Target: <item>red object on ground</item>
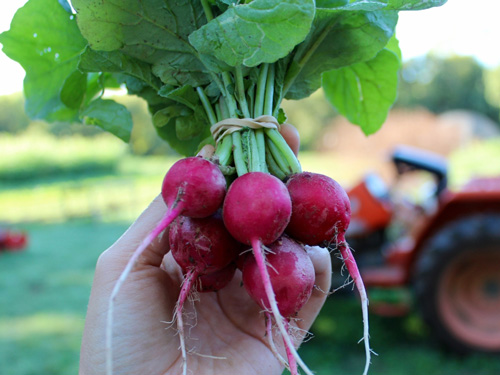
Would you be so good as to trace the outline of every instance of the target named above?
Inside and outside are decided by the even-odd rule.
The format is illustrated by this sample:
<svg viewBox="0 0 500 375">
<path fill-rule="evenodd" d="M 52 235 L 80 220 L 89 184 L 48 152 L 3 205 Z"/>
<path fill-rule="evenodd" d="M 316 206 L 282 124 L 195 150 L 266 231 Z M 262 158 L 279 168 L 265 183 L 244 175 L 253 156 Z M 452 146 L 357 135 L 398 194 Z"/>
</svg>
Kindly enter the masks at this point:
<svg viewBox="0 0 500 375">
<path fill-rule="evenodd" d="M 27 244 L 27 234 L 23 232 L 3 231 L 3 229 L 0 233 L 0 251 L 20 251 L 26 248 Z"/>
</svg>

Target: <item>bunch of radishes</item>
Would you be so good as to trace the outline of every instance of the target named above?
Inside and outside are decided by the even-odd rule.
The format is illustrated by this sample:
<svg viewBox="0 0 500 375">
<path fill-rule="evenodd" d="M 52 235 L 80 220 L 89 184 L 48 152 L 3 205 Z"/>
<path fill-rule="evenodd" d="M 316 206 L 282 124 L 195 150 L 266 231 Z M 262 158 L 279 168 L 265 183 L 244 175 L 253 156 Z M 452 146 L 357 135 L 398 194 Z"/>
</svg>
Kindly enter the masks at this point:
<svg viewBox="0 0 500 375">
<path fill-rule="evenodd" d="M 285 363 L 293 374 L 298 374 L 297 364 L 308 374 L 313 374 L 299 357 L 290 337 L 289 324 L 310 297 L 315 283 L 314 266 L 302 245 L 336 246 L 340 251 L 347 267 L 357 286 L 363 301 L 363 312 L 365 323 L 365 340 L 368 357 L 369 351 L 367 336 L 366 294 L 354 260 L 344 238 L 350 217 L 350 203 L 347 195 L 339 184 L 327 176 L 305 172 L 290 175 L 283 181 L 269 173 L 259 172 L 247 172 L 233 180 L 227 189 L 227 183 L 216 158 L 212 161 L 199 156 L 182 159 L 173 165 L 164 178 L 162 189 L 162 196 L 167 206 L 167 210 L 163 218 L 156 227 L 143 241 L 131 258 L 112 292 L 108 318 L 108 363 L 111 367 L 113 303 L 120 288 L 137 259 L 154 238 L 169 226 L 169 240 L 171 253 L 185 275 L 175 313 L 183 360 L 183 373 L 187 374 L 187 357 L 185 344 L 182 312 L 184 303 L 193 289 L 202 292 L 218 291 L 230 282 L 237 266 L 242 272 L 243 285 L 248 293 L 262 309 L 268 321 L 276 324 L 283 339 L 288 359 Z M 271 326 L 267 325 L 267 334 L 272 337 Z"/>
</svg>

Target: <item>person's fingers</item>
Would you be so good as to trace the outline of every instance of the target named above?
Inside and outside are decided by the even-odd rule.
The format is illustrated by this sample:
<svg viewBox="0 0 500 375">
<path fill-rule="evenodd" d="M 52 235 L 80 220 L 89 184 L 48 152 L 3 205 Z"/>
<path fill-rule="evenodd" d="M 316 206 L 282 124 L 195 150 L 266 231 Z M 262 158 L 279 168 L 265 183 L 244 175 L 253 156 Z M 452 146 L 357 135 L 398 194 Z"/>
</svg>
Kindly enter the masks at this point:
<svg viewBox="0 0 500 375">
<path fill-rule="evenodd" d="M 203 146 L 199 152 L 198 152 L 197 156 L 200 156 L 206 159 L 210 159 L 213 155 L 215 151 L 215 147 L 213 145 L 209 144 L 208 144 L 204 146 Z"/>
<path fill-rule="evenodd" d="M 319 313 L 328 295 L 331 285 L 331 275 L 332 271 L 330 254 L 328 249 L 318 246 L 306 247 L 307 252 L 314 266 L 316 279 L 312 294 L 308 302 L 302 308 L 297 317 L 298 318 L 297 323 L 298 327 L 303 330 L 308 330 Z"/>
<path fill-rule="evenodd" d="M 300 138 L 298 130 L 292 125 L 287 123 L 283 123 L 285 124 L 281 124 L 280 131 L 280 133 L 283 137 L 296 156 L 297 156 L 299 151 L 300 145 Z"/>
</svg>

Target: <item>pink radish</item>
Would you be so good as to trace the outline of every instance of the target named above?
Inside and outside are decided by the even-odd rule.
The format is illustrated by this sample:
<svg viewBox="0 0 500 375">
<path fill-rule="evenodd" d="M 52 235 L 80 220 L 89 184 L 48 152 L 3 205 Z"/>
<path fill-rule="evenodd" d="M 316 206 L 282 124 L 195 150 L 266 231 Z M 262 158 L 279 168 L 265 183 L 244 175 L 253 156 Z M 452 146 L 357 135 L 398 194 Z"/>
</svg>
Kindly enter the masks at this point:
<svg viewBox="0 0 500 375">
<path fill-rule="evenodd" d="M 239 177 L 231 184 L 225 198 L 223 208 L 223 217 L 226 227 L 233 237 L 244 244 L 251 245 L 256 242 L 266 245 L 271 243 L 280 237 L 287 225 L 291 214 L 291 203 L 289 194 L 285 185 L 277 178 L 272 175 L 261 172 L 250 172 Z"/>
<path fill-rule="evenodd" d="M 287 236 L 283 236 L 272 244 L 268 246 L 270 251 L 266 256 L 266 263 L 272 286 L 275 293 L 277 305 L 282 316 L 289 319 L 297 315 L 301 308 L 310 298 L 313 288 L 315 280 L 315 274 L 313 265 L 311 260 L 302 246 Z M 242 274 L 244 287 L 252 298 L 265 310 L 270 310 L 269 302 L 263 285 L 262 280 L 259 276 L 259 270 L 254 257 L 250 256 L 245 260 Z"/>
<path fill-rule="evenodd" d="M 307 172 L 303 172 L 290 177 L 286 184 L 289 191 L 292 202 L 292 215 L 286 230 L 293 238 L 312 246 L 321 244 L 335 239 L 336 235 L 340 233 L 345 233 L 350 221 L 350 201 L 344 189 L 334 180 L 327 176 L 319 174 Z"/>
<path fill-rule="evenodd" d="M 285 185 L 277 178 L 269 174 L 260 172 L 250 172 L 238 177 L 231 185 L 226 195 L 223 207 L 223 216 L 226 227 L 233 237 L 245 244 L 252 246 L 254 256 L 269 304 L 273 316 L 285 342 L 287 349 L 308 375 L 313 375 L 298 355 L 286 327 L 277 305 L 275 296 L 268 272 L 265 265 L 266 257 L 261 245 L 268 245 L 275 241 L 281 236 L 289 221 L 291 213 L 291 200 Z"/>
<path fill-rule="evenodd" d="M 214 214 L 221 207 L 226 191 L 226 182 L 223 174 L 215 164 L 200 157 L 189 157 L 178 161 L 170 168 L 164 178 L 161 193 L 167 207 L 167 211 L 156 227 L 147 235 L 134 252 L 120 276 L 113 289 L 109 301 L 106 335 L 106 366 L 107 374 L 112 374 L 112 332 L 114 301 L 120 289 L 139 257 L 151 242 L 178 216 L 182 215 L 199 218 Z"/>
<path fill-rule="evenodd" d="M 198 281 L 196 284 L 196 290 L 201 293 L 210 292 L 216 292 L 222 289 L 233 279 L 236 269 L 236 263 L 230 263 L 229 265 L 222 269 L 218 271 L 208 274 L 198 276 Z"/>
<path fill-rule="evenodd" d="M 183 216 L 178 217 L 172 224 L 169 231 L 170 248 L 174 258 L 181 268 L 186 272 L 193 271 L 197 276 L 213 273 L 221 270 L 238 257 L 240 248 L 243 246 L 233 238 L 226 229 L 221 215 L 217 213 L 213 215 L 205 218 L 191 218 Z"/>
<path fill-rule="evenodd" d="M 279 311 L 284 318 L 285 329 L 289 332 L 290 319 L 296 315 L 311 296 L 315 281 L 315 271 L 311 260 L 302 246 L 287 236 L 283 236 L 268 247 L 270 251 L 266 257 L 267 268 Z M 249 256 L 245 261 L 242 274 L 244 287 L 252 298 L 265 310 L 269 311 L 271 309 L 264 285 L 260 276 L 260 271 L 254 257 Z M 297 374 L 297 365 L 292 352 L 285 343 L 289 367 L 292 374 Z M 272 341 L 272 334 L 268 319 L 267 333 Z"/>
<path fill-rule="evenodd" d="M 217 287 L 217 276 L 224 276 L 229 283 L 236 267 L 227 267 L 238 257 L 241 246 L 229 233 L 226 229 L 220 214 L 217 213 L 207 218 L 192 218 L 180 216 L 171 224 L 169 232 L 169 242 L 172 255 L 185 274 L 185 278 L 180 293 L 175 313 L 180 340 L 180 344 L 183 361 L 183 374 L 187 374 L 187 357 L 184 336 L 184 329 L 182 312 L 184 304 L 194 286 L 200 282 L 211 283 L 213 288 L 221 287 L 225 280 L 221 280 Z M 205 280 L 199 279 L 205 276 Z"/>
<path fill-rule="evenodd" d="M 345 233 L 350 221 L 350 201 L 344 189 L 334 180 L 329 177 L 319 174 L 307 172 L 303 172 L 290 177 L 286 184 L 292 201 L 292 215 L 286 231 L 291 237 L 303 242 L 308 245 L 329 245 L 334 242 L 339 249 L 345 265 L 356 286 L 361 299 L 364 328 L 363 340 L 365 345 L 366 361 L 364 375 L 367 373 L 370 364 L 371 352 L 369 345 L 368 306 L 368 300 L 365 288 L 358 268 L 351 251 L 345 239 Z"/>
</svg>

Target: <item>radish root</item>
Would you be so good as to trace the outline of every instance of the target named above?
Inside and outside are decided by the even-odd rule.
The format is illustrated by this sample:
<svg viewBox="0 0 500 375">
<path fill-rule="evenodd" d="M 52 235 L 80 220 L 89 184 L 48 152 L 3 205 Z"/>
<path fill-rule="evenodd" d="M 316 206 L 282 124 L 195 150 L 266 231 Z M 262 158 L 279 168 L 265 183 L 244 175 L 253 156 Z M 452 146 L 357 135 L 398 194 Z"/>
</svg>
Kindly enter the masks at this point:
<svg viewBox="0 0 500 375">
<path fill-rule="evenodd" d="M 294 358 L 297 363 L 304 371 L 308 375 L 314 375 L 303 361 L 298 354 L 297 351 L 285 326 L 284 320 L 280 313 L 270 279 L 270 277 L 265 264 L 265 256 L 261 246 L 261 243 L 259 239 L 252 239 L 252 246 L 255 258 L 264 286 L 271 310 L 272 314 L 284 341 L 287 352 L 290 351 L 290 355 Z"/>
<path fill-rule="evenodd" d="M 289 365 L 289 368 L 291 375 L 298 375 L 298 372 L 297 363 L 293 354 L 285 342 L 285 347 L 288 361 Z M 289 320 L 285 320 L 284 322 L 285 328 L 288 334 L 289 334 L 290 325 L 289 324 Z"/>
<path fill-rule="evenodd" d="M 273 354 L 285 368 L 289 369 L 289 365 L 286 361 L 278 351 L 273 339 L 272 317 L 271 313 L 267 311 L 265 312 L 266 322 L 266 333 L 267 335 L 270 348 Z"/>
<path fill-rule="evenodd" d="M 349 247 L 343 235 L 339 234 L 337 243 L 343 260 L 346 267 L 355 284 L 361 299 L 362 314 L 363 320 L 363 338 L 359 341 L 364 341 L 366 360 L 363 375 L 367 375 L 371 360 L 371 353 L 372 351 L 369 344 L 369 333 L 368 310 L 368 299 L 365 287 L 355 260 Z"/>
<path fill-rule="evenodd" d="M 192 270 L 189 270 L 186 275 L 181 289 L 178 301 L 175 312 L 177 319 L 177 326 L 180 342 L 180 346 L 182 357 L 182 374 L 187 375 L 187 357 L 184 332 L 183 311 L 184 302 L 186 301 L 188 297 L 194 282 L 197 278 L 198 275 L 196 271 Z"/>
<path fill-rule="evenodd" d="M 121 288 L 139 258 L 145 250 L 151 243 L 181 212 L 181 207 L 178 205 L 172 209 L 167 210 L 165 215 L 158 224 L 142 241 L 129 260 L 116 283 L 110 295 L 107 314 L 106 335 L 106 375 L 113 375 L 113 353 L 112 349 L 113 329 L 113 323 L 114 303 Z"/>
</svg>

